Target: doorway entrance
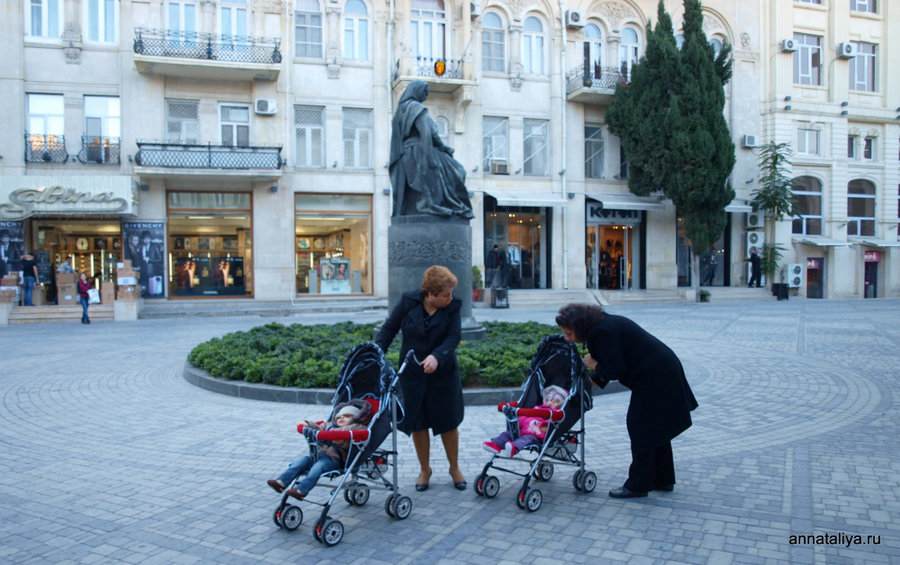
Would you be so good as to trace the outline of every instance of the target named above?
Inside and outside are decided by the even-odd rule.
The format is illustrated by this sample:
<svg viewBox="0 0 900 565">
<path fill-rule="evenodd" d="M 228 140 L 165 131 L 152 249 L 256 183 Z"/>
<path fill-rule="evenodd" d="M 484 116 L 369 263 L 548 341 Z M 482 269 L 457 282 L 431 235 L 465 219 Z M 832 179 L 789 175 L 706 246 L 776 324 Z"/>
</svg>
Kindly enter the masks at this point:
<svg viewBox="0 0 900 565">
<path fill-rule="evenodd" d="M 631 226 L 623 225 L 589 225 L 587 229 L 587 287 L 602 290 L 626 290 L 632 287 L 632 252 L 634 245 L 633 234 L 634 230 Z"/>
</svg>

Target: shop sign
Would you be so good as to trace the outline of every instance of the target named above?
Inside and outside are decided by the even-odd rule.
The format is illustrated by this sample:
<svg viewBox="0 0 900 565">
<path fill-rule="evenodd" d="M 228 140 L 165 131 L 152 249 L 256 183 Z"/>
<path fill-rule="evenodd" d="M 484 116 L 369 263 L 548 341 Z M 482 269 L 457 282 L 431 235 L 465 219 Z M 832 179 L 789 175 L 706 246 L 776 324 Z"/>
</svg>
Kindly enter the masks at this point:
<svg viewBox="0 0 900 565">
<path fill-rule="evenodd" d="M 130 214 L 134 213 L 135 198 L 134 181 L 129 177 L 83 177 L 53 178 L 21 176 L 17 177 L 0 177 L 0 219 L 24 219 L 37 214 Z"/>
<path fill-rule="evenodd" d="M 816 270 L 821 269 L 822 258 L 806 258 L 806 268 L 809 270 Z"/>
<path fill-rule="evenodd" d="M 864 255 L 864 262 L 881 262 L 881 252 L 877 251 L 866 251 Z"/>
<path fill-rule="evenodd" d="M 601 203 L 592 203 L 587 205 L 587 223 L 618 223 L 633 224 L 640 223 L 641 219 L 641 215 L 639 210 L 605 209 Z"/>
</svg>

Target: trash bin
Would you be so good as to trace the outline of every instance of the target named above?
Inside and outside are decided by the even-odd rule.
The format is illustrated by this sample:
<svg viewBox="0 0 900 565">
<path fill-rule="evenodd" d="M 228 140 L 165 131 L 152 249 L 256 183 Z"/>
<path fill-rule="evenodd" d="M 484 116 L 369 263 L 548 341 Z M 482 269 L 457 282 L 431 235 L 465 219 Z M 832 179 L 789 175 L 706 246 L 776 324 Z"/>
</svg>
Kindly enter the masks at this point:
<svg viewBox="0 0 900 565">
<path fill-rule="evenodd" d="M 773 283 L 773 293 L 777 298 L 779 300 L 788 300 L 788 283 Z"/>
<path fill-rule="evenodd" d="M 492 288 L 491 297 L 491 308 L 509 308 L 508 297 L 508 288 Z"/>
</svg>

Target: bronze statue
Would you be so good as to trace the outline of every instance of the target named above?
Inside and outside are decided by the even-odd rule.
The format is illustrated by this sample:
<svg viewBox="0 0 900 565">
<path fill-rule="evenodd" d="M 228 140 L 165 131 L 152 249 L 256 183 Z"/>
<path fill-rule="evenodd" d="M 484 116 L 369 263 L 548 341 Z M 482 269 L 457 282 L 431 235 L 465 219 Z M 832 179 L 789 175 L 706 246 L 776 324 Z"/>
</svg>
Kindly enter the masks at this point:
<svg viewBox="0 0 900 565">
<path fill-rule="evenodd" d="M 401 97 L 392 121 L 392 133 L 389 171 L 393 192 L 393 216 L 420 214 L 470 219 L 474 216 L 465 183 L 466 172 L 464 167 L 453 158 L 454 150 L 440 139 L 435 125 L 423 103 L 429 94 L 428 83 L 415 79 L 408 86 Z"/>
</svg>

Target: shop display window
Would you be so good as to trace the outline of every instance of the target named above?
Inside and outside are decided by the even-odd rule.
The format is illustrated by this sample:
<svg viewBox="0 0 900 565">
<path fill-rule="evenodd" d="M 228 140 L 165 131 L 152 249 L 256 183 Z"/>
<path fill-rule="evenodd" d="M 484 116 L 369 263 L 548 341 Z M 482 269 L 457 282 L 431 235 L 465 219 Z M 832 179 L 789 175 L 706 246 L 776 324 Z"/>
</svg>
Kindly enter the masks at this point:
<svg viewBox="0 0 900 565">
<path fill-rule="evenodd" d="M 226 297 L 249 297 L 253 296 L 251 197 L 250 193 L 194 192 L 169 191 L 168 196 L 168 250 L 169 294 L 171 298 Z"/>
<path fill-rule="evenodd" d="M 548 219 L 545 209 L 533 207 L 500 207 L 487 205 L 485 216 L 485 231 L 486 285 L 513 288 L 549 288 L 548 270 L 545 264 L 547 255 L 546 251 L 548 243 L 546 239 Z M 506 254 L 506 265 L 498 267 L 486 264 L 489 254 L 496 243 L 498 250 Z"/>
<path fill-rule="evenodd" d="M 300 295 L 317 294 L 372 294 L 371 255 L 370 251 L 372 199 L 369 195 L 314 194 L 298 193 L 295 197 L 295 210 L 296 293 Z"/>
</svg>

